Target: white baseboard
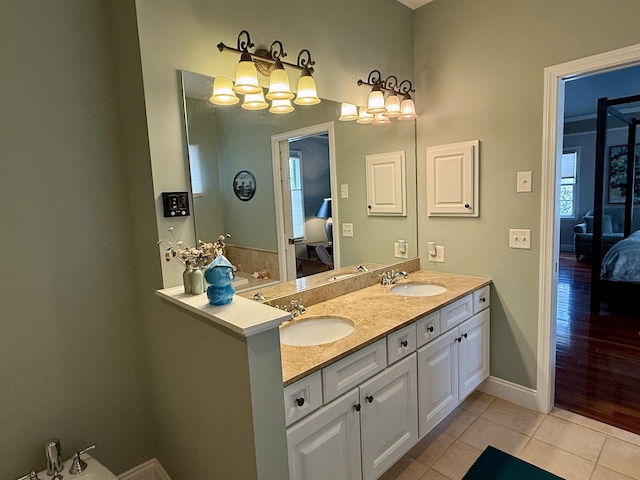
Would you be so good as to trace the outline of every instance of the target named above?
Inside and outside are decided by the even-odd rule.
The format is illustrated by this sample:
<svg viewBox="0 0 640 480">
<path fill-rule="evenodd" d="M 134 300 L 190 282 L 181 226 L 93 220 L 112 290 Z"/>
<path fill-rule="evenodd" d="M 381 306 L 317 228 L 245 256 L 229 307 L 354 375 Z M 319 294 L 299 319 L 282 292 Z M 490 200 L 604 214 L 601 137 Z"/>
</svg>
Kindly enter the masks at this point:
<svg viewBox="0 0 640 480">
<path fill-rule="evenodd" d="M 479 390 L 484 392 L 529 409 L 537 411 L 538 407 L 537 402 L 537 391 L 533 389 L 516 384 L 496 377 L 491 376 L 480 385 Z"/>
<path fill-rule="evenodd" d="M 171 480 L 167 473 L 157 459 L 154 458 L 125 472 L 118 476 L 118 480 Z"/>
</svg>

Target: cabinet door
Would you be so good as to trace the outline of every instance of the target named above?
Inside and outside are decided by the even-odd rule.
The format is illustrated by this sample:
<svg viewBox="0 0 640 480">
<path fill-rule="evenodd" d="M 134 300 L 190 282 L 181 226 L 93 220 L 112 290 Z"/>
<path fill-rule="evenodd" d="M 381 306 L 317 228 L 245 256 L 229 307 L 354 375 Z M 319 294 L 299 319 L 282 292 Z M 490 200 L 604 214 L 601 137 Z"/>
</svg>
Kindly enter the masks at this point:
<svg viewBox="0 0 640 480">
<path fill-rule="evenodd" d="M 490 309 L 485 309 L 458 327 L 461 340 L 459 344 L 459 394 L 461 402 L 467 396 L 483 381 L 489 376 L 489 339 Z"/>
<path fill-rule="evenodd" d="M 367 205 L 368 215 L 389 215 L 406 216 L 406 189 L 405 166 L 405 151 L 371 155 L 366 155 L 366 167 Z"/>
<path fill-rule="evenodd" d="M 418 350 L 418 380 L 419 402 L 419 434 L 421 438 L 455 408 L 458 402 L 458 366 L 457 341 L 458 329 L 455 328 Z"/>
<path fill-rule="evenodd" d="M 472 141 L 426 148 L 427 181 L 427 212 L 429 216 L 470 216 L 475 217 L 479 216 L 478 196 L 479 141 Z"/>
<path fill-rule="evenodd" d="M 360 427 L 360 416 L 354 407 L 359 403 L 358 390 L 354 389 L 340 398 L 313 413 L 287 429 L 289 472 L 290 480 L 361 480 Z"/>
<path fill-rule="evenodd" d="M 414 353 L 360 386 L 362 459 L 363 480 L 372 480 L 378 478 L 408 451 L 418 441 L 417 412 L 417 379 L 416 354 Z M 326 475 L 325 479 L 334 478 Z"/>
</svg>

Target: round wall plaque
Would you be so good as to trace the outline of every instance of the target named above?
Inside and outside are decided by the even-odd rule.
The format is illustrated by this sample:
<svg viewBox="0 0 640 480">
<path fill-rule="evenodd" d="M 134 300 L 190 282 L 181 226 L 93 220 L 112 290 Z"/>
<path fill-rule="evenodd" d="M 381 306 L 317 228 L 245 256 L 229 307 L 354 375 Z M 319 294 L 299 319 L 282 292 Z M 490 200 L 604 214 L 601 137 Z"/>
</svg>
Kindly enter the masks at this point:
<svg viewBox="0 0 640 480">
<path fill-rule="evenodd" d="M 246 170 L 240 170 L 235 176 L 233 182 L 233 187 L 235 195 L 242 201 L 247 201 L 251 199 L 254 195 L 256 190 L 256 181 L 254 175 L 250 172 Z"/>
</svg>

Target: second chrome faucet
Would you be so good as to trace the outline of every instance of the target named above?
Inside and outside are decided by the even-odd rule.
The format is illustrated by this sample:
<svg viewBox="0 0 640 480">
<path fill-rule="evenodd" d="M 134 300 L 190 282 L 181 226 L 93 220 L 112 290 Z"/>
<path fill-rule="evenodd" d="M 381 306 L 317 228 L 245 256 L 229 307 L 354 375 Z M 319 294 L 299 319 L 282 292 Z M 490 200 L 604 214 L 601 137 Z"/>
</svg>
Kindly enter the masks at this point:
<svg viewBox="0 0 640 480">
<path fill-rule="evenodd" d="M 409 274 L 404 271 L 400 271 L 392 270 L 388 272 L 384 272 L 380 275 L 381 281 L 381 285 L 386 286 L 395 284 L 399 277 L 408 278 Z"/>
</svg>

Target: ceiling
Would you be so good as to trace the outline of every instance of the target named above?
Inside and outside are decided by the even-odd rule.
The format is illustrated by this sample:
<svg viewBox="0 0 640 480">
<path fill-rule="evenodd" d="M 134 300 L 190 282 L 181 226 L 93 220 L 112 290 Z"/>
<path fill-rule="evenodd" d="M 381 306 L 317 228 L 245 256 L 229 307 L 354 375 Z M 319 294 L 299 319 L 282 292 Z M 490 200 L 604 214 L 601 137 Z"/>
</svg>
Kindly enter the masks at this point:
<svg viewBox="0 0 640 480">
<path fill-rule="evenodd" d="M 397 0 L 401 3 L 405 5 L 414 10 L 424 5 L 433 1 L 434 0 Z"/>
<path fill-rule="evenodd" d="M 603 97 L 607 97 L 612 99 L 636 95 L 640 95 L 640 65 L 638 65 L 567 81 L 565 85 L 565 119 L 578 119 L 595 116 L 597 112 L 597 99 Z"/>
</svg>

